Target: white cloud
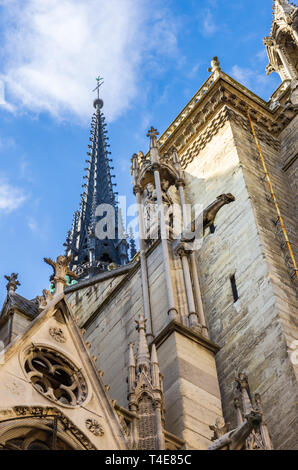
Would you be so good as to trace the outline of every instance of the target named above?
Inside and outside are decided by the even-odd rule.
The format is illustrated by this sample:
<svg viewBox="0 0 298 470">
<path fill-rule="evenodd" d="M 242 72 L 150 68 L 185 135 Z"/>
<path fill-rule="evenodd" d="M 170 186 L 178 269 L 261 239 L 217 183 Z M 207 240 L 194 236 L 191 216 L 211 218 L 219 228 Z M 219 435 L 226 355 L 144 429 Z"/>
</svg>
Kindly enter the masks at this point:
<svg viewBox="0 0 298 470">
<path fill-rule="evenodd" d="M 16 145 L 16 144 L 13 138 L 9 137 L 4 137 L 0 136 L 0 152 L 6 151 L 15 147 Z"/>
<path fill-rule="evenodd" d="M 268 60 L 267 50 L 264 47 L 263 49 L 259 51 L 256 55 L 256 59 L 260 61 L 261 62 L 269 61 Z"/>
<path fill-rule="evenodd" d="M 268 78 L 265 73 L 261 72 L 261 73 L 254 69 L 250 68 L 244 68 L 237 66 L 239 65 L 234 65 L 231 70 L 230 75 L 243 85 L 254 92 L 261 95 L 268 92 Z"/>
<path fill-rule="evenodd" d="M 28 217 L 27 220 L 28 226 L 31 231 L 31 232 L 36 233 L 38 230 L 38 225 L 37 221 L 33 218 L 32 217 Z"/>
<path fill-rule="evenodd" d="M 252 70 L 248 68 L 242 68 L 237 65 L 234 65 L 232 68 L 231 74 L 233 77 L 234 78 L 242 84 L 248 86 L 249 86 L 250 82 L 251 79 L 254 73 L 253 70 Z"/>
<path fill-rule="evenodd" d="M 207 9 L 209 10 L 205 10 L 204 15 L 202 26 L 203 26 L 203 31 L 202 31 L 205 36 L 210 36 L 216 32 L 218 28 L 217 27 L 213 14 L 212 14 L 211 10 Z"/>
<path fill-rule="evenodd" d="M 52 225 L 52 221 L 50 217 L 46 215 L 47 216 L 44 215 L 38 216 L 38 219 L 31 215 L 26 217 L 27 226 L 34 237 L 40 240 L 45 241 L 49 239 L 49 234 L 51 233 Z"/>
<path fill-rule="evenodd" d="M 0 213 L 9 213 L 15 210 L 20 207 L 23 203 L 25 201 L 26 197 L 22 189 L 14 186 L 9 183 L 6 179 L 0 177 Z"/>
<path fill-rule="evenodd" d="M 100 92 L 105 100 L 105 112 L 109 119 L 115 119 L 126 109 L 137 95 L 140 75 L 147 57 L 151 62 L 158 63 L 157 56 L 173 54 L 176 49 L 176 34 L 175 25 L 170 16 L 166 15 L 158 0 L 151 2 L 147 0 L 29 0 L 2 0 L 3 12 L 4 43 L 2 51 L 4 67 L 0 76 L 5 82 L 8 101 L 18 109 L 22 108 L 37 112 L 46 111 L 59 118 L 69 118 L 72 114 L 84 119 L 90 116 L 92 97 L 91 91 L 95 86 L 95 77 L 99 74 L 105 78 L 105 84 Z"/>
</svg>

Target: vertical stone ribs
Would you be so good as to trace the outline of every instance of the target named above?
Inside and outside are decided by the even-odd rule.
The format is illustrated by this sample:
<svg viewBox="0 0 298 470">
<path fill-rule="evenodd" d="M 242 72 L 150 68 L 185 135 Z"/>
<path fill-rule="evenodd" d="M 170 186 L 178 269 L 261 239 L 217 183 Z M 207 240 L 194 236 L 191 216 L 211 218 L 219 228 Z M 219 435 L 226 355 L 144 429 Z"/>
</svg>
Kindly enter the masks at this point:
<svg viewBox="0 0 298 470">
<path fill-rule="evenodd" d="M 89 165 L 85 168 L 86 174 L 83 178 L 84 182 L 82 186 L 84 191 L 81 195 L 80 210 L 75 212 L 73 220 L 72 229 L 68 234 L 65 245 L 67 254 L 73 254 L 71 266 L 80 276 L 91 275 L 99 271 L 107 269 L 108 265 L 112 263 L 122 265 L 128 262 L 128 247 L 122 227 L 118 222 L 118 209 L 116 198 L 117 192 L 113 191 L 116 184 L 111 181 L 114 176 L 111 171 L 114 167 L 109 166 L 111 161 L 106 127 L 105 118 L 102 112 L 103 102 L 100 98 L 93 102 L 96 110 L 92 116 L 88 149 L 86 163 Z M 98 211 L 98 206 L 103 204 L 108 205 L 115 213 L 115 231 L 112 238 L 108 233 L 106 238 L 97 236 L 96 225 L 100 217 L 105 217 L 108 213 L 103 209 Z"/>
</svg>

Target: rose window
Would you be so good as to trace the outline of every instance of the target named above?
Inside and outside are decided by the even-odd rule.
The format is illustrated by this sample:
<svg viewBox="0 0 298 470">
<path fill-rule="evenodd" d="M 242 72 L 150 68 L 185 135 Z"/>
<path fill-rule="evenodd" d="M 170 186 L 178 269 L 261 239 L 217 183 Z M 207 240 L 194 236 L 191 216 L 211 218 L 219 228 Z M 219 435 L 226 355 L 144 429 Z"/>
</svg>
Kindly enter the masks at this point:
<svg viewBox="0 0 298 470">
<path fill-rule="evenodd" d="M 75 366 L 59 352 L 43 347 L 37 347 L 30 348 L 26 355 L 24 367 L 28 377 L 35 388 L 37 390 L 51 400 L 58 402 L 64 405 L 75 406 L 80 404 L 86 399 L 87 393 L 87 385 L 85 380 L 79 369 Z"/>
</svg>

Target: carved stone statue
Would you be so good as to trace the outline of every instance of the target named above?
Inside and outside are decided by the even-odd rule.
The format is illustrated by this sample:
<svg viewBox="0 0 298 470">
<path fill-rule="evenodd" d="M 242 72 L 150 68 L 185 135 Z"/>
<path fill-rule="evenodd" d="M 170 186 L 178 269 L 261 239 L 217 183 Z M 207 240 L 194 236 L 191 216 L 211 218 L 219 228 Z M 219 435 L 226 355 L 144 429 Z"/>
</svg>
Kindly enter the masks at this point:
<svg viewBox="0 0 298 470">
<path fill-rule="evenodd" d="M 145 188 L 144 193 L 144 199 L 145 211 L 144 216 L 145 234 L 146 238 L 150 238 L 154 231 L 154 229 L 157 229 L 158 220 L 157 201 L 157 197 L 155 188 L 152 183 L 148 183 Z"/>
<path fill-rule="evenodd" d="M 42 311 L 53 298 L 53 296 L 48 290 L 44 289 L 43 290 L 43 295 L 41 296 L 36 296 L 36 299 L 38 303 L 39 311 Z"/>
<path fill-rule="evenodd" d="M 72 255 L 67 256 L 59 255 L 55 263 L 51 258 L 44 258 L 45 262 L 53 267 L 54 271 L 54 276 L 53 280 L 55 285 L 56 293 L 60 293 L 63 292 L 66 281 L 65 276 L 69 276 L 76 279 L 79 277 L 69 269 L 69 263 L 72 258 Z"/>
<path fill-rule="evenodd" d="M 212 61 L 211 62 L 211 67 L 207 70 L 210 72 L 214 73 L 216 79 L 219 74 L 219 73 L 221 70 L 220 63 L 218 59 L 218 57 L 213 57 Z"/>
<path fill-rule="evenodd" d="M 168 191 L 170 184 L 168 180 L 167 179 L 163 179 L 161 180 L 162 200 L 167 209 L 165 212 L 166 223 L 170 229 L 173 229 L 173 201 Z"/>
<path fill-rule="evenodd" d="M 220 437 L 210 446 L 209 446 L 208 450 L 241 450 L 245 447 L 247 439 L 254 429 L 256 429 L 260 424 L 262 420 L 261 416 L 258 412 L 252 411 L 246 416 L 246 420 L 233 430 L 228 432 Z"/>
<path fill-rule="evenodd" d="M 213 437 L 211 439 L 212 441 L 216 441 L 217 440 L 223 436 L 229 431 L 229 427 L 230 425 L 229 423 L 225 423 L 223 417 L 222 419 L 221 417 L 216 419 L 216 424 L 214 425 L 209 426 L 209 427 L 214 433 Z"/>
<path fill-rule="evenodd" d="M 173 203 L 171 196 L 168 194 L 168 190 L 170 185 L 169 181 L 166 179 L 162 179 L 161 181 L 162 197 L 162 201 L 167 205 L 172 205 Z"/>
</svg>

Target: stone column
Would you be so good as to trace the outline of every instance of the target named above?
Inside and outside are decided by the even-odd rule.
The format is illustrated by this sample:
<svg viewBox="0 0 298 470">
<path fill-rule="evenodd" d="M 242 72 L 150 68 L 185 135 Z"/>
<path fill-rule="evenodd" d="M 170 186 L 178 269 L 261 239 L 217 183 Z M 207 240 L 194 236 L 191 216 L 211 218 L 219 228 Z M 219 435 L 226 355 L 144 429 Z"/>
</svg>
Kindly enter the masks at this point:
<svg viewBox="0 0 298 470">
<path fill-rule="evenodd" d="M 190 254 L 190 260 L 192 277 L 196 303 L 197 307 L 197 311 L 199 319 L 200 324 L 202 327 L 202 333 L 208 338 L 208 331 L 205 318 L 202 301 L 197 268 L 195 252 L 191 251 Z M 182 212 L 183 224 L 183 229 L 186 230 L 189 222 L 187 218 L 186 203 L 185 201 L 184 184 L 183 180 L 178 180 L 176 184 L 179 190 L 180 202 Z"/>
<path fill-rule="evenodd" d="M 153 168 L 154 172 L 155 187 L 156 191 L 158 210 L 159 214 L 161 243 L 162 243 L 163 258 L 165 271 L 166 284 L 167 288 L 168 302 L 168 312 L 170 320 L 177 320 L 178 314 L 175 304 L 173 285 L 171 275 L 169 251 L 166 229 L 165 217 L 164 212 L 164 207 L 162 199 L 161 185 L 160 178 L 159 169 L 159 165 L 155 164 Z"/>
<path fill-rule="evenodd" d="M 186 293 L 188 306 L 188 313 L 189 323 L 189 327 L 197 330 L 199 327 L 198 319 L 196 311 L 194 298 L 192 284 L 191 280 L 189 263 L 187 253 L 183 246 L 178 249 L 178 253 L 181 258 Z"/>
<path fill-rule="evenodd" d="M 156 426 L 157 447 L 158 450 L 165 450 L 165 441 L 163 428 L 162 421 L 161 408 L 161 404 L 158 400 L 158 402 L 155 402 L 155 406 Z"/>
<path fill-rule="evenodd" d="M 147 321 L 147 331 L 146 335 L 150 343 L 153 339 L 152 326 L 152 321 L 150 303 L 150 299 L 148 277 L 146 249 L 144 231 L 144 225 L 142 205 L 141 190 L 140 186 L 135 186 L 134 190 L 136 197 L 138 209 L 139 236 L 140 244 L 140 258 L 141 270 L 142 288 L 144 307 L 144 316 Z"/>
<path fill-rule="evenodd" d="M 194 251 L 192 251 L 190 255 L 191 269 L 194 289 L 197 308 L 198 315 L 200 324 L 202 327 L 202 332 L 204 336 L 209 337 L 208 333 L 208 329 L 206 323 L 202 300 L 200 286 L 199 281 L 199 277 L 197 267 L 196 255 Z"/>
</svg>

